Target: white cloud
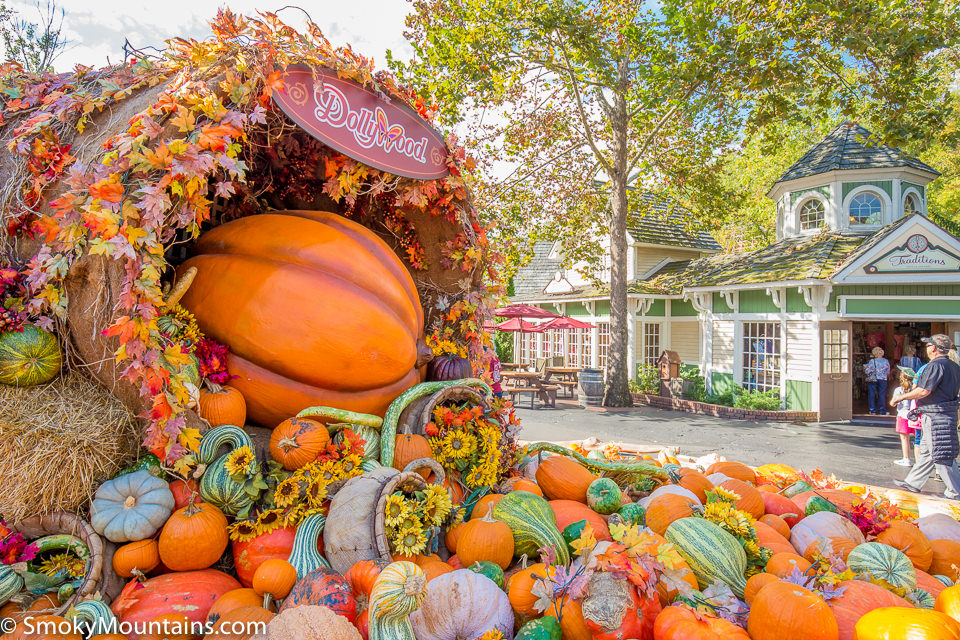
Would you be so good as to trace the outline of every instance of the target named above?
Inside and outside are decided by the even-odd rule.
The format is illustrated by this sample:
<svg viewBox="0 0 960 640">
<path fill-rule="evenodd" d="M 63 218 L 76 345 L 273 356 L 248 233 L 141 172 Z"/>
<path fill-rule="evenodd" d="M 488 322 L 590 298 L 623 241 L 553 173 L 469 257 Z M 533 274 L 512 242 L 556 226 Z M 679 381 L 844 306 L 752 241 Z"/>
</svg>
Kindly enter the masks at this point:
<svg viewBox="0 0 960 640">
<path fill-rule="evenodd" d="M 58 71 L 70 70 L 78 63 L 97 67 L 122 60 L 124 41 L 138 48 L 153 47 L 162 48 L 166 39 L 176 37 L 203 39 L 210 35 L 208 23 L 220 6 L 227 6 L 236 13 L 254 15 L 257 10 L 278 10 L 289 3 L 282 1 L 272 6 L 260 0 L 238 0 L 228 3 L 199 0 L 60 0 L 57 5 L 65 10 L 64 25 L 66 36 L 72 42 L 54 64 Z M 300 6 L 308 12 L 334 46 L 350 44 L 359 55 L 374 58 L 378 68 L 386 68 L 385 52 L 390 48 L 397 57 L 407 58 L 411 50 L 403 37 L 404 21 L 410 5 L 404 0 L 315 0 L 303 2 Z M 36 5 L 22 0 L 14 0 L 7 5 L 17 10 L 22 18 L 32 22 L 39 22 Z M 288 8 L 279 13 L 280 17 L 290 25 L 299 28 L 303 25 L 303 13 L 295 8 Z"/>
</svg>

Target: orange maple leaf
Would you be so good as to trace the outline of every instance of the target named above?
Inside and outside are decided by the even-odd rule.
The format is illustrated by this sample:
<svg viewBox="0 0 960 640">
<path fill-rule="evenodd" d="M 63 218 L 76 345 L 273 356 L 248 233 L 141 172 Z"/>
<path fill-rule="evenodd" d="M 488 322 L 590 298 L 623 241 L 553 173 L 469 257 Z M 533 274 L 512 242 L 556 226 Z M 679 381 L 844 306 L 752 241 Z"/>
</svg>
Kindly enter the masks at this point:
<svg viewBox="0 0 960 640">
<path fill-rule="evenodd" d="M 116 183 L 106 183 L 101 181 L 90 186 L 89 190 L 92 196 L 108 202 L 119 203 L 124 192 L 123 185 Z"/>
<path fill-rule="evenodd" d="M 283 89 L 282 74 L 282 70 L 277 70 L 266 76 L 264 83 L 264 94 L 270 95 L 276 91 L 280 91 Z"/>
</svg>

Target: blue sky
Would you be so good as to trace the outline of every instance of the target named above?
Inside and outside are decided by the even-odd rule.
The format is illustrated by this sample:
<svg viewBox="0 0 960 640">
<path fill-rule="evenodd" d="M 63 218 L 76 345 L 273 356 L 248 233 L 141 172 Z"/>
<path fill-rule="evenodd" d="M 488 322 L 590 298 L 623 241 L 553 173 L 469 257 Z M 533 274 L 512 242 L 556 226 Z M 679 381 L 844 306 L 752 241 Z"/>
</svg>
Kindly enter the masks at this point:
<svg viewBox="0 0 960 640">
<path fill-rule="evenodd" d="M 208 20 L 213 17 L 220 6 L 229 6 L 234 12 L 253 15 L 257 9 L 275 11 L 291 3 L 283 1 L 273 4 L 257 1 L 212 2 L 207 0 L 59 0 L 57 4 L 66 11 L 64 26 L 70 45 L 55 63 L 56 71 L 68 71 L 77 63 L 100 66 L 121 61 L 124 40 L 128 39 L 136 47 L 162 47 L 165 39 L 176 36 L 202 38 L 209 35 Z M 334 45 L 350 44 L 360 54 L 374 58 L 379 69 L 385 67 L 385 52 L 389 48 L 402 58 L 410 53 L 402 34 L 409 5 L 405 0 L 308 0 L 297 4 L 307 11 Z M 21 0 L 6 3 L 20 12 L 21 16 L 33 22 L 38 22 L 37 5 Z M 279 14 L 291 25 L 298 27 L 303 24 L 302 13 L 295 9 L 286 9 Z"/>
</svg>

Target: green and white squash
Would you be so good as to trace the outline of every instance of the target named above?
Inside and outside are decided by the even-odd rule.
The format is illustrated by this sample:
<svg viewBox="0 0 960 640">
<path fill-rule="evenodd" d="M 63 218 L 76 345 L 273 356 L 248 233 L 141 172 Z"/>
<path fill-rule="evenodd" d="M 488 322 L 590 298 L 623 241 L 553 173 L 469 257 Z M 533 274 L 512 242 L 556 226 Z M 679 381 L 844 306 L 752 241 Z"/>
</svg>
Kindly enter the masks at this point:
<svg viewBox="0 0 960 640">
<path fill-rule="evenodd" d="M 329 564 L 319 551 L 317 547 L 318 541 L 326 523 L 326 516 L 322 514 L 312 514 L 299 523 L 296 530 L 293 545 L 287 561 L 296 569 L 298 579 L 302 579 L 319 567 L 331 568 Z"/>
<path fill-rule="evenodd" d="M 587 505 L 596 512 L 602 515 L 608 515 L 617 511 L 623 503 L 623 495 L 618 485 L 611 478 L 598 478 L 591 482 L 587 490 Z"/>
<path fill-rule="evenodd" d="M 494 506 L 492 514 L 494 518 L 507 524 L 513 533 L 515 548 L 514 552 L 516 557 L 527 556 L 531 558 L 537 557 L 539 549 L 548 546 L 553 546 L 557 554 L 556 565 L 568 565 L 570 558 L 567 544 L 557 527 L 555 512 L 544 498 L 526 491 L 514 491 L 507 494 Z"/>
<path fill-rule="evenodd" d="M 930 593 L 923 589 L 918 588 L 911 593 L 907 595 L 907 599 L 914 603 L 917 608 L 924 609 L 934 609 L 936 599 Z"/>
<path fill-rule="evenodd" d="M 166 521 L 172 512 L 175 505 L 175 499 L 166 481 L 155 476 L 146 470 L 140 470 L 104 482 L 97 490 L 91 505 L 91 524 L 95 531 L 113 542 L 119 543 L 143 540 L 152 536 Z"/>
<path fill-rule="evenodd" d="M 107 634 L 114 630 L 113 623 L 115 616 L 108 605 L 97 599 L 89 599 L 72 606 L 66 613 L 65 618 L 72 620 L 79 620 L 83 623 L 81 628 L 85 628 L 87 637 L 102 634 Z"/>
<path fill-rule="evenodd" d="M 552 616 L 546 616 L 541 618 L 529 621 L 522 626 L 515 636 L 515 640 L 561 640 L 562 633 L 560 624 L 556 618 Z"/>
<path fill-rule="evenodd" d="M 505 575 L 503 569 L 495 563 L 488 561 L 476 561 L 470 566 L 465 568 L 469 570 L 484 576 L 493 581 L 499 588 L 503 589 L 505 585 Z"/>
<path fill-rule="evenodd" d="M 808 483 L 802 480 L 798 480 L 783 490 L 782 494 L 787 498 L 791 498 L 799 494 L 815 490 L 815 488 Z"/>
<path fill-rule="evenodd" d="M 228 515 L 235 515 L 252 504 L 252 498 L 245 489 L 245 484 L 232 479 L 226 467 L 230 453 L 239 448 L 248 447 L 253 451 L 252 441 L 247 433 L 236 425 L 220 425 L 206 433 L 201 440 L 199 448 L 200 461 L 207 466 L 202 476 L 199 488 L 200 495 L 205 501 L 215 505 Z M 223 445 L 228 445 L 228 453 L 217 457 L 218 451 Z"/>
<path fill-rule="evenodd" d="M 10 565 L 0 564 L 0 605 L 5 604 L 24 587 L 23 579 L 14 571 Z"/>
<path fill-rule="evenodd" d="M 53 334 L 33 325 L 24 325 L 23 331 L 8 331 L 0 334 L 0 384 L 19 386 L 32 386 L 49 382 L 59 373 L 62 365 L 62 356 L 58 340 Z"/>
<path fill-rule="evenodd" d="M 848 568 L 858 574 L 858 579 L 879 579 L 896 589 L 900 589 L 908 593 L 916 589 L 917 582 L 915 569 L 909 558 L 901 551 L 893 547 L 878 542 L 867 542 L 859 545 L 851 551 L 846 561 Z"/>
<path fill-rule="evenodd" d="M 643 525 L 645 521 L 645 508 L 638 503 L 632 502 L 622 505 L 617 511 L 624 523 L 629 526 L 634 525 Z"/>
<path fill-rule="evenodd" d="M 805 515 L 809 516 L 815 513 L 823 511 L 838 513 L 838 508 L 828 500 L 820 496 L 811 496 L 808 500 L 805 506 Z"/>
<path fill-rule="evenodd" d="M 746 583 L 745 572 L 747 568 L 747 560 L 744 550 L 736 538 L 712 522 L 699 517 L 688 517 L 674 521 L 667 529 L 664 537 L 672 544 L 694 572 L 701 589 L 705 589 L 717 580 L 730 586 L 736 596 L 742 599 Z"/>
</svg>

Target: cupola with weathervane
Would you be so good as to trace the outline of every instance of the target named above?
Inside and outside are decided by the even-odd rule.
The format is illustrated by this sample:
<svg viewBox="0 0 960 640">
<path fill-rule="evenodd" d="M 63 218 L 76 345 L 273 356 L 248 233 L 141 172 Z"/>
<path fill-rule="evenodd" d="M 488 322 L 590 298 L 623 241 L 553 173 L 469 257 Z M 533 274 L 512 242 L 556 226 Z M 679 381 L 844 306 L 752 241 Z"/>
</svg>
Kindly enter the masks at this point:
<svg viewBox="0 0 960 640">
<path fill-rule="evenodd" d="M 825 230 L 842 233 L 869 234 L 911 213 L 925 214 L 927 202 L 926 185 L 941 174 L 935 169 L 895 148 L 873 143 L 871 132 L 856 123 L 846 122 L 836 127 L 820 142 L 811 148 L 777 180 L 767 195 L 777 203 L 777 240 L 815 234 Z"/>
</svg>

